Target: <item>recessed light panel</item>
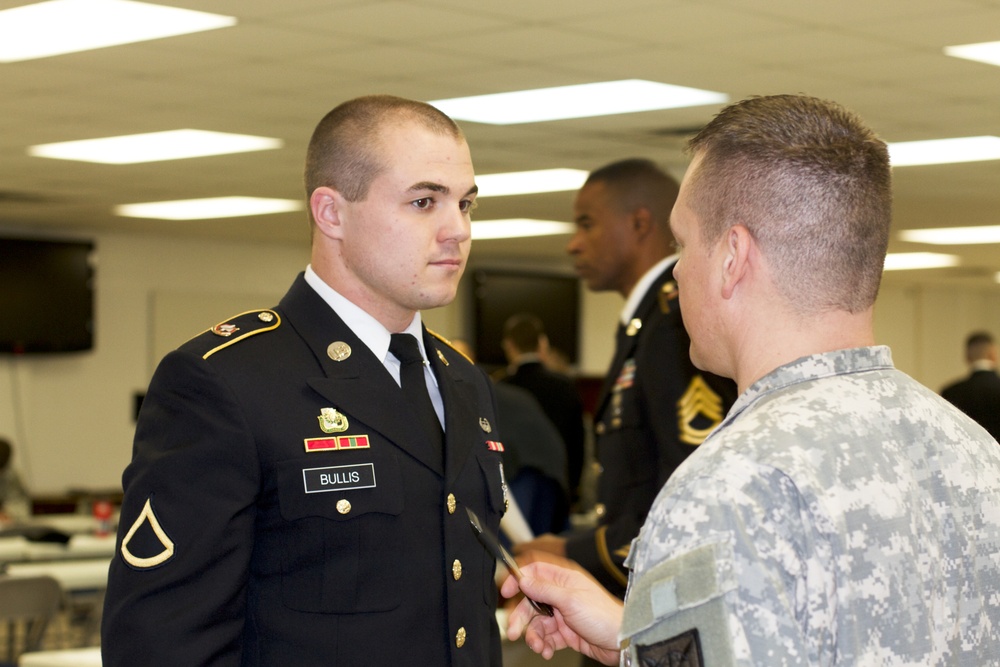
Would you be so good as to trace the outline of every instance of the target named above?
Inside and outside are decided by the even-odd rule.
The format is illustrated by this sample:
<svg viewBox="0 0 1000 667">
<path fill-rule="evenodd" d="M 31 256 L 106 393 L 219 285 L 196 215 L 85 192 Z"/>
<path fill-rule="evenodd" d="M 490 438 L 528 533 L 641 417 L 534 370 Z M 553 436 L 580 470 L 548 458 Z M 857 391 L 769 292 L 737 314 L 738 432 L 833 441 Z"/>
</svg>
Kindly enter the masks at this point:
<svg viewBox="0 0 1000 667">
<path fill-rule="evenodd" d="M 575 232 L 575 227 L 573 223 L 531 219 L 500 219 L 496 220 L 478 221 L 472 223 L 472 240 L 500 239 L 567 234 Z"/>
<path fill-rule="evenodd" d="M 291 212 L 302 210 L 303 202 L 296 200 L 230 196 L 225 197 L 128 204 L 115 207 L 114 211 L 116 215 L 127 217 L 173 220 L 196 220 L 252 216 L 257 215 Z"/>
<path fill-rule="evenodd" d="M 899 233 L 899 238 L 905 241 L 941 245 L 956 245 L 993 244 L 1000 243 L 1000 224 L 990 226 L 975 226 L 944 228 L 934 228 L 910 230 L 904 230 Z"/>
<path fill-rule="evenodd" d="M 127 0 L 51 0 L 0 11 L 0 62 L 15 62 L 156 39 L 231 26 L 238 21 L 233 17 Z"/>
<path fill-rule="evenodd" d="M 476 183 L 478 187 L 478 197 L 502 196 L 577 190 L 582 186 L 588 176 L 588 172 L 582 170 L 568 169 L 549 169 L 532 171 L 500 173 L 476 176 Z"/>
<path fill-rule="evenodd" d="M 976 136 L 968 137 L 891 143 L 887 146 L 890 154 L 890 163 L 892 167 L 957 163 L 992 160 L 1000 159 L 1000 137 L 992 136 Z"/>
<path fill-rule="evenodd" d="M 957 266 L 960 262 L 959 257 L 948 254 L 920 252 L 912 253 L 891 253 L 886 256 L 884 267 L 884 271 L 941 268 Z"/>
<path fill-rule="evenodd" d="M 944 48 L 944 54 L 951 56 L 976 61 L 996 66 L 1000 66 L 1000 41 L 986 42 L 952 46 L 948 46 Z"/>
<path fill-rule="evenodd" d="M 643 80 L 614 81 L 539 89 L 439 100 L 429 102 L 454 119 L 500 125 L 589 117 L 724 103 L 728 101 L 728 96 L 722 93 Z"/>
<path fill-rule="evenodd" d="M 177 130 L 39 145 L 28 148 L 28 154 L 33 156 L 109 164 L 131 164 L 282 148 L 283 143 L 280 139 L 188 129 Z"/>
</svg>

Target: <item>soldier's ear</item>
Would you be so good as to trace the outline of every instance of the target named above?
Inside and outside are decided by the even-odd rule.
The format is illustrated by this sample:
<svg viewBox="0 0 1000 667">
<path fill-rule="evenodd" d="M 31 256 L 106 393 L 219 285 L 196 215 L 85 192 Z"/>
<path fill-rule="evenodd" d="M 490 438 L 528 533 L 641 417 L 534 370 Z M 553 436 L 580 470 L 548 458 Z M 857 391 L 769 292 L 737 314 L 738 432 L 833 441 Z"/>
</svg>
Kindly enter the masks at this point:
<svg viewBox="0 0 1000 667">
<path fill-rule="evenodd" d="M 640 238 L 644 238 L 649 234 L 653 227 L 653 218 L 649 209 L 645 207 L 640 207 L 631 212 L 631 220 L 632 226 L 636 234 Z"/>
<path fill-rule="evenodd" d="M 722 257 L 722 275 L 723 297 L 729 299 L 735 292 L 737 285 L 748 276 L 751 268 L 750 258 L 753 251 L 754 240 L 748 229 L 743 225 L 735 225 L 725 232 L 720 242 L 722 246 L 719 250 Z"/>
<path fill-rule="evenodd" d="M 338 240 L 342 238 L 343 232 L 343 217 L 346 201 L 339 192 L 323 185 L 312 192 L 309 202 L 310 209 L 317 231 L 327 237 Z"/>
</svg>

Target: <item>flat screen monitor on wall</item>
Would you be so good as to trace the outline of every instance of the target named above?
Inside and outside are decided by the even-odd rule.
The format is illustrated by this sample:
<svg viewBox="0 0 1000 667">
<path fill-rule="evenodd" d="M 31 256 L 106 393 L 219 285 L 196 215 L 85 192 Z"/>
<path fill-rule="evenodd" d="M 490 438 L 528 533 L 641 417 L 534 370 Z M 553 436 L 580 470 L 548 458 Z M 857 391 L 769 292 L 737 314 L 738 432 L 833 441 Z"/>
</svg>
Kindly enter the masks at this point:
<svg viewBox="0 0 1000 667">
<path fill-rule="evenodd" d="M 90 258 L 95 246 L 90 242 L 0 238 L 0 353 L 45 353 L 90 350 L 93 346 L 93 270 Z"/>
<path fill-rule="evenodd" d="M 576 363 L 579 355 L 579 316 L 580 308 L 579 283 L 576 277 L 536 272 L 479 269 L 474 272 L 474 330 L 477 361 L 487 366 L 501 366 L 506 364 L 501 345 L 504 322 L 512 315 L 520 313 L 532 313 L 541 319 L 552 347 L 558 348 L 566 355 L 570 363 Z"/>
</svg>

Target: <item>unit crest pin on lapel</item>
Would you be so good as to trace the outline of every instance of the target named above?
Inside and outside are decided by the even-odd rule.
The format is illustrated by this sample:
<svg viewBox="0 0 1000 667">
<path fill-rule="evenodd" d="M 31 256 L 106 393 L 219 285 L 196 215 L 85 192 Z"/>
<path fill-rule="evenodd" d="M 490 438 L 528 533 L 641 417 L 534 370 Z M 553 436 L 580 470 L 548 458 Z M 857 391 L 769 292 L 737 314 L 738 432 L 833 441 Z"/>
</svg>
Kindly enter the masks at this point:
<svg viewBox="0 0 1000 667">
<path fill-rule="evenodd" d="M 347 430 L 349 425 L 346 416 L 339 412 L 334 408 L 328 407 L 322 409 L 318 417 L 320 428 L 326 434 L 342 432 Z"/>
</svg>

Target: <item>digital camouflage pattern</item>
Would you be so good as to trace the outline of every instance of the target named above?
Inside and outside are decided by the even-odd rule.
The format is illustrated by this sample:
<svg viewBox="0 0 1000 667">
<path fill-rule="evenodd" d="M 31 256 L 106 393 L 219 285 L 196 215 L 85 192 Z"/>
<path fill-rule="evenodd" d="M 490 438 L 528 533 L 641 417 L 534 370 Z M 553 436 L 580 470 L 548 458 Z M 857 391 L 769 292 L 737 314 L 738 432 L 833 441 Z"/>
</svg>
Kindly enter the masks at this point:
<svg viewBox="0 0 1000 667">
<path fill-rule="evenodd" d="M 681 467 L 662 489 L 629 558 L 632 571 L 621 638 L 648 645 L 698 629 L 706 666 L 842 665 L 900 667 L 1000 665 L 1000 447 L 983 429 L 916 381 L 894 369 L 888 347 L 870 347 L 810 356 L 776 369 L 746 390 L 720 426 Z"/>
</svg>

